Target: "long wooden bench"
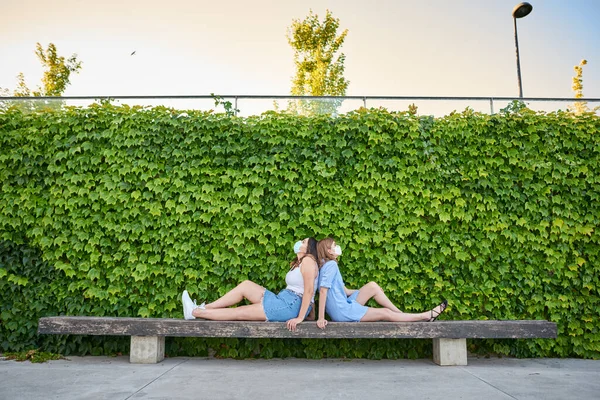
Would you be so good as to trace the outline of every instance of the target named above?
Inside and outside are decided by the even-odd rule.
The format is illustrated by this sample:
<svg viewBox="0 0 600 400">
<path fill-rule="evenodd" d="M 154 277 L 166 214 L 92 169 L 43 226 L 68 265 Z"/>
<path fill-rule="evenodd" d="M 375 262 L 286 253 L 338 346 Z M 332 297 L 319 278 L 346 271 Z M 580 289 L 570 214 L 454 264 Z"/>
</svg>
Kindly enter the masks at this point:
<svg viewBox="0 0 600 400">
<path fill-rule="evenodd" d="M 431 323 L 397 323 L 389 322 L 343 323 L 329 322 L 325 330 L 319 329 L 314 321 L 300 323 L 296 332 L 290 332 L 283 323 L 273 322 L 217 321 L 171 319 L 108 317 L 87 317 L 59 316 L 39 319 L 38 334 L 112 335 L 131 336 L 130 363 L 158 363 L 164 359 L 165 336 L 182 337 L 273 338 L 315 338 L 319 339 L 338 338 L 360 338 L 381 339 L 400 338 L 433 339 L 433 361 L 439 365 L 467 365 L 467 354 L 466 339 L 500 339 L 557 338 L 557 328 L 555 323 L 543 320 L 497 321 L 472 320 L 468 321 L 438 321 Z"/>
</svg>

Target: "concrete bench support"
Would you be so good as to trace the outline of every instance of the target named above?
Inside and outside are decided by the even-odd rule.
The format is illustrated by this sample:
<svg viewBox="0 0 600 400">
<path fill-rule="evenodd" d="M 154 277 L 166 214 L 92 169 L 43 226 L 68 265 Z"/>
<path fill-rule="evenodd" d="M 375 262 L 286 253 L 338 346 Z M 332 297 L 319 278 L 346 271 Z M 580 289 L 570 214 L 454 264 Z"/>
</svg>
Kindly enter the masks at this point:
<svg viewBox="0 0 600 400">
<path fill-rule="evenodd" d="M 433 361 L 440 366 L 456 366 L 467 365 L 467 352 L 466 339 L 457 339 L 437 338 L 433 340 Z"/>
<path fill-rule="evenodd" d="M 131 336 L 130 349 L 130 363 L 143 364 L 154 364 L 160 362 L 164 359 L 165 337 L 163 336 Z"/>
</svg>

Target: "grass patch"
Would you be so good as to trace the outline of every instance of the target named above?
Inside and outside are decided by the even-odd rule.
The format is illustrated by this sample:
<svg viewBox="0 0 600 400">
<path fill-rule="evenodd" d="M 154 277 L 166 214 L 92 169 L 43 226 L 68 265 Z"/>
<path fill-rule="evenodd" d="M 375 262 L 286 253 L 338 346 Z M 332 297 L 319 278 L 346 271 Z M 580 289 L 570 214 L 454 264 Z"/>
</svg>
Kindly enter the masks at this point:
<svg viewBox="0 0 600 400">
<path fill-rule="evenodd" d="M 42 363 L 51 360 L 56 360 L 65 359 L 62 355 L 48 352 L 44 352 L 36 350 L 25 350 L 27 351 L 15 352 L 7 352 L 3 355 L 7 360 L 24 361 L 28 360 L 33 363 Z"/>
</svg>

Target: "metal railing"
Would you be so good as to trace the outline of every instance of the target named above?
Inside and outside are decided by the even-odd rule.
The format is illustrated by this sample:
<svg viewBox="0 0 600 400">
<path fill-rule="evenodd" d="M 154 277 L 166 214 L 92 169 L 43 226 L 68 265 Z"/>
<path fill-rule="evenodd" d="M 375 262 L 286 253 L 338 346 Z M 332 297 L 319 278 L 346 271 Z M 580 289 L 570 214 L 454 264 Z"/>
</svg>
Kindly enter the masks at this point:
<svg viewBox="0 0 600 400">
<path fill-rule="evenodd" d="M 0 106 L 9 102 L 13 104 L 23 102 L 44 102 L 48 104 L 59 101 L 68 105 L 84 105 L 102 100 L 131 105 L 155 106 L 162 105 L 182 109 L 213 109 L 221 107 L 224 102 L 231 102 L 230 110 L 236 115 L 257 115 L 268 110 L 278 109 L 278 101 L 287 100 L 289 104 L 295 102 L 335 104 L 335 109 L 340 113 L 346 112 L 363 107 L 383 107 L 391 111 L 403 111 L 413 104 L 417 106 L 420 114 L 444 115 L 450 112 L 459 110 L 455 106 L 460 105 L 472 108 L 477 111 L 493 114 L 503 106 L 507 105 L 514 101 L 522 101 L 530 108 L 540 111 L 555 111 L 559 109 L 558 105 L 572 107 L 576 104 L 589 104 L 588 108 L 592 110 L 600 105 L 600 98 L 586 98 L 498 97 L 493 96 L 489 97 L 477 96 L 466 97 L 444 96 L 304 96 L 282 95 L 122 95 L 96 95 L 94 96 L 29 97 L 0 97 Z M 268 101 L 272 102 L 271 106 L 265 107 L 257 103 Z M 240 111 L 240 103 L 244 103 L 244 110 Z M 220 104 L 215 104 L 215 98 L 220 99 Z"/>
</svg>

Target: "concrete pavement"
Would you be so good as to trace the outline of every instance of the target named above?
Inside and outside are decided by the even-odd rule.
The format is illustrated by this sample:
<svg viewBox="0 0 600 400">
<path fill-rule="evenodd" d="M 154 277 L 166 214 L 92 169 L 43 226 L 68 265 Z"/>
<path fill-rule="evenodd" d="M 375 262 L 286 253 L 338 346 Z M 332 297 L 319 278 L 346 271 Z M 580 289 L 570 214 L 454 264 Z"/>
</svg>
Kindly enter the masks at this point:
<svg viewBox="0 0 600 400">
<path fill-rule="evenodd" d="M 487 359 L 469 358 L 469 365 L 462 367 L 439 367 L 429 360 L 311 360 L 289 359 L 259 360 L 222 360 L 210 358 L 168 358 L 158 364 L 149 365 L 129 364 L 128 357 L 91 357 L 76 357 L 39 364 L 2 360 L 0 364 L 0 399 L 256 399 L 460 399 L 504 400 L 509 399 L 600 399 L 600 361 L 568 359 Z"/>
</svg>

